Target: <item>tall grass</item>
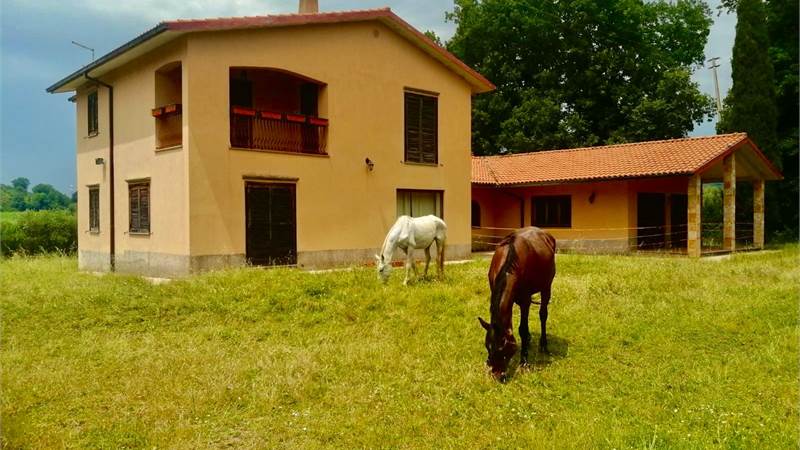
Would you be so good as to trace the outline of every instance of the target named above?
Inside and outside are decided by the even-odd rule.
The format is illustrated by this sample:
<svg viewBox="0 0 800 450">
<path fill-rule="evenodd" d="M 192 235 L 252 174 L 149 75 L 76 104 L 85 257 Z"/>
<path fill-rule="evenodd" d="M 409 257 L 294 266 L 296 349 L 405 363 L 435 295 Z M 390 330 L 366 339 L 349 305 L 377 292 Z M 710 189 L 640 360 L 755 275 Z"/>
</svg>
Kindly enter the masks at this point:
<svg viewBox="0 0 800 450">
<path fill-rule="evenodd" d="M 488 314 L 487 260 L 447 267 L 446 282 L 424 281 L 403 289 L 397 272 L 385 288 L 370 269 L 314 274 L 288 270 L 233 269 L 157 286 L 135 277 L 77 273 L 75 259 L 63 257 L 11 258 L 0 264 L 2 301 L 2 443 L 9 447 L 179 447 L 398 448 L 525 447 L 691 447 L 788 448 L 798 443 L 798 246 L 777 251 L 738 255 L 721 261 L 675 258 L 560 255 L 548 325 L 552 355 L 537 355 L 534 335 L 533 368 L 513 371 L 509 383 L 499 385 L 485 373 L 482 330 L 475 317 Z M 532 313 L 532 330 L 539 330 Z"/>
</svg>

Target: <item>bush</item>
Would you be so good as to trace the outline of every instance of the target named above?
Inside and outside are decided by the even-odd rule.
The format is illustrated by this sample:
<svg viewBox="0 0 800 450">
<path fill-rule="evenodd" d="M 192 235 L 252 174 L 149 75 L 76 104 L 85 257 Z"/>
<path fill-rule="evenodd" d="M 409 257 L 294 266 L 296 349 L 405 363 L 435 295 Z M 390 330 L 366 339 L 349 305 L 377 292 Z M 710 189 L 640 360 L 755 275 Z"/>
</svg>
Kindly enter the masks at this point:
<svg viewBox="0 0 800 450">
<path fill-rule="evenodd" d="M 74 252 L 77 247 L 77 222 L 75 214 L 67 210 L 57 210 L 53 211 L 29 211 L 10 217 L 0 217 L 0 250 L 4 256 L 19 252 L 24 253 Z"/>
</svg>

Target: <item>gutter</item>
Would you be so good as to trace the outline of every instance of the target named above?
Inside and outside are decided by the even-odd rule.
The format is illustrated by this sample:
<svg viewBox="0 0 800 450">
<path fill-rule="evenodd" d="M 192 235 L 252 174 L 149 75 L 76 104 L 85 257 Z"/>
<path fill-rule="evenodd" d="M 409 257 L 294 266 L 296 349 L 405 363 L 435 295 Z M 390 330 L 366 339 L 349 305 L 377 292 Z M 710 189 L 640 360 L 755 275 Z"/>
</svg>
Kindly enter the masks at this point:
<svg viewBox="0 0 800 450">
<path fill-rule="evenodd" d="M 168 30 L 169 28 L 167 24 L 162 22 L 128 42 L 113 50 L 109 53 L 94 61 L 88 64 L 55 83 L 45 90 L 49 93 L 53 93 L 67 84 L 78 79 L 82 74 L 85 78 L 96 81 L 86 75 L 91 71 L 103 65 L 135 47 Z"/>
<path fill-rule="evenodd" d="M 83 73 L 84 78 L 108 89 L 109 97 L 109 191 L 110 203 L 109 207 L 110 221 L 109 229 L 110 239 L 110 253 L 109 255 L 110 271 L 115 272 L 115 200 L 114 141 L 114 129 L 113 86 L 106 83 L 98 79 L 90 77 L 87 70 Z"/>
</svg>

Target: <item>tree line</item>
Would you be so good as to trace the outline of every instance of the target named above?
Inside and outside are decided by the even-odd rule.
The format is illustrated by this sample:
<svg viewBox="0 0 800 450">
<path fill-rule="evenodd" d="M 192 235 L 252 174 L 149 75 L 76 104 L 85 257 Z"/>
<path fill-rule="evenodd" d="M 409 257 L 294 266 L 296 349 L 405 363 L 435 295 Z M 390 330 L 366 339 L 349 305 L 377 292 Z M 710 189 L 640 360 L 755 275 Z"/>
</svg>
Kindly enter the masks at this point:
<svg viewBox="0 0 800 450">
<path fill-rule="evenodd" d="M 71 198 L 59 191 L 49 184 L 36 184 L 29 192 L 30 181 L 26 178 L 20 177 L 12 180 L 10 185 L 0 184 L 0 211 L 13 211 L 75 209 L 77 199 L 75 193 Z"/>
</svg>

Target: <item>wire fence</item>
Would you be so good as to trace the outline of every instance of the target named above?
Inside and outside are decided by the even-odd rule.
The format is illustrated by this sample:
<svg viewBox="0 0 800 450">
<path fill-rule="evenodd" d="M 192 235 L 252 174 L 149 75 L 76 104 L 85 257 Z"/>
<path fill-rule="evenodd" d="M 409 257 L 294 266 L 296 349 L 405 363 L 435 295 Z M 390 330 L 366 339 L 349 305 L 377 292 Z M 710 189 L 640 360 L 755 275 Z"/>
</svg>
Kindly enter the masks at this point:
<svg viewBox="0 0 800 450">
<path fill-rule="evenodd" d="M 679 225 L 674 227 L 661 226 L 576 228 L 562 229 L 569 236 L 558 239 L 566 249 L 604 250 L 602 249 L 655 251 L 662 250 L 684 252 L 688 243 L 688 225 Z M 493 227 L 472 227 L 472 248 L 477 251 L 491 250 L 498 245 L 506 235 L 519 228 Z M 721 250 L 723 245 L 724 222 L 706 222 L 701 225 L 701 248 L 705 251 Z M 751 246 L 754 241 L 753 236 L 754 224 L 747 222 L 736 222 L 735 227 L 736 243 L 738 248 Z M 597 237 L 596 233 L 611 234 L 606 237 Z M 623 233 L 627 236 L 618 236 Z"/>
</svg>

